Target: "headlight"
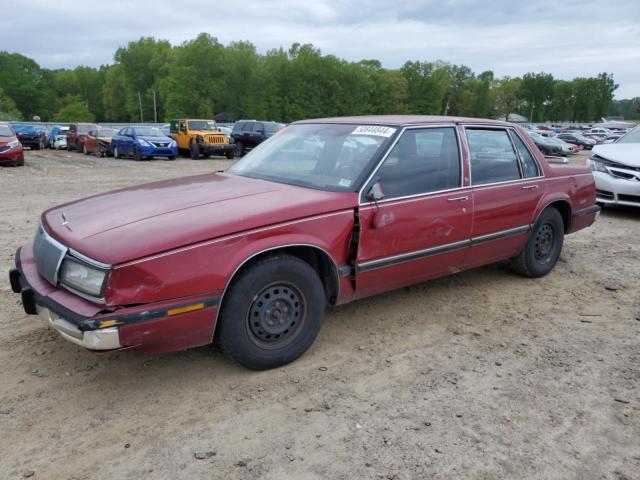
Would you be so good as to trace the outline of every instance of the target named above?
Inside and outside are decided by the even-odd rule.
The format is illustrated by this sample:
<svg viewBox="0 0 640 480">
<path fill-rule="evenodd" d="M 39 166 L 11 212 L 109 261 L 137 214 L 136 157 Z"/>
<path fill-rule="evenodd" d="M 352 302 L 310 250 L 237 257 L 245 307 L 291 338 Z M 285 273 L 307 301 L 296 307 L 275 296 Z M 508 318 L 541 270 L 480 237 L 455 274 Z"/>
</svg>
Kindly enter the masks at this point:
<svg viewBox="0 0 640 480">
<path fill-rule="evenodd" d="M 145 146 L 147 147 L 151 146 L 151 144 L 145 140 L 141 138 L 138 138 L 137 141 L 141 146 Z"/>
<path fill-rule="evenodd" d="M 67 256 L 63 261 L 60 272 L 60 281 L 63 285 L 96 298 L 100 298 L 102 295 L 103 286 L 108 272 L 88 265 L 77 260 L 71 257 Z"/>
<path fill-rule="evenodd" d="M 606 173 L 609 173 L 604 163 L 601 161 L 593 157 L 592 157 L 587 160 L 587 166 L 588 166 L 594 171 L 598 171 Z"/>
<path fill-rule="evenodd" d="M 9 149 L 16 148 L 20 145 L 20 142 L 18 140 L 14 140 L 7 145 Z"/>
<path fill-rule="evenodd" d="M 196 137 L 196 142 L 199 143 L 204 143 L 204 138 L 202 136 L 198 135 Z"/>
<path fill-rule="evenodd" d="M 171 140 L 169 147 L 175 147 L 177 144 L 175 140 L 173 140 L 172 142 Z"/>
</svg>

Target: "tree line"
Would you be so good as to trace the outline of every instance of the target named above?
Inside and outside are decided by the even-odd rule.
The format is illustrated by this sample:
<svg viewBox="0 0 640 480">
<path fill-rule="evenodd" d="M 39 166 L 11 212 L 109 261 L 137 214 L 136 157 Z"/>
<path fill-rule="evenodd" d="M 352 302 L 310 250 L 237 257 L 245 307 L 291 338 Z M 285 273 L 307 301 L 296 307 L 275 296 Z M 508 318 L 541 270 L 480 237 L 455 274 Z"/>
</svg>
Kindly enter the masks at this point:
<svg viewBox="0 0 640 480">
<path fill-rule="evenodd" d="M 114 55 L 114 63 L 97 68 L 82 66 L 71 69 L 48 69 L 40 67 L 34 60 L 16 53 L 0 52 L 0 119 L 32 119 L 37 116 L 44 121 L 73 121 L 152 122 L 157 118 L 161 122 L 177 117 L 195 117 L 212 118 L 218 113 L 231 119 L 248 118 L 268 119 L 287 123 L 303 118 L 371 114 L 406 114 L 451 115 L 494 118 L 518 113 L 536 122 L 547 121 L 591 122 L 609 114 L 640 118 L 640 98 L 618 101 L 612 100 L 616 86 L 612 74 L 604 72 L 594 77 L 579 77 L 569 81 L 558 79 L 547 73 L 527 73 L 520 77 L 496 77 L 491 70 L 476 74 L 468 67 L 441 61 L 408 61 L 399 69 L 385 69 L 377 59 L 349 62 L 332 55 L 324 55 L 311 44 L 294 44 L 288 49 L 274 49 L 261 56 L 250 42 L 233 42 L 226 46 L 208 34 L 202 32 L 194 39 L 173 47 L 168 41 L 145 37 L 118 49 Z"/>
</svg>

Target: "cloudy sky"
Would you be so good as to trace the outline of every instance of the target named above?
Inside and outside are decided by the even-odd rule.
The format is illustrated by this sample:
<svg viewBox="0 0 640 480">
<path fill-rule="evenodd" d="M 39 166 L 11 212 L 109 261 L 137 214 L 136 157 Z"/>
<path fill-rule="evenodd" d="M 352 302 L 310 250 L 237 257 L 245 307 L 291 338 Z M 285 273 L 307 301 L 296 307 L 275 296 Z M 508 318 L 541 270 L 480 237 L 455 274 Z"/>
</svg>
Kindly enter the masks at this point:
<svg viewBox="0 0 640 480">
<path fill-rule="evenodd" d="M 498 75 L 516 76 L 531 71 L 544 71 L 565 79 L 611 71 L 619 86 L 616 98 L 640 97 L 640 0 L 597 1 L 585 0 L 404 0 L 400 1 L 380 0 L 184 0 L 171 2 L 163 0 L 118 0 L 85 2 L 81 0 L 2 0 L 3 5 L 0 20 L 0 49 L 23 54 L 50 68 L 112 63 L 115 49 L 142 36 L 152 36 L 170 40 L 174 45 L 193 38 L 200 32 L 208 32 L 225 44 L 235 40 L 250 40 L 262 54 L 273 47 L 290 46 L 293 42 L 312 43 L 326 54 L 331 54 L 350 60 L 377 58 L 388 68 L 400 67 L 406 60 L 444 60 L 469 66 L 476 72 L 491 69 Z"/>
</svg>

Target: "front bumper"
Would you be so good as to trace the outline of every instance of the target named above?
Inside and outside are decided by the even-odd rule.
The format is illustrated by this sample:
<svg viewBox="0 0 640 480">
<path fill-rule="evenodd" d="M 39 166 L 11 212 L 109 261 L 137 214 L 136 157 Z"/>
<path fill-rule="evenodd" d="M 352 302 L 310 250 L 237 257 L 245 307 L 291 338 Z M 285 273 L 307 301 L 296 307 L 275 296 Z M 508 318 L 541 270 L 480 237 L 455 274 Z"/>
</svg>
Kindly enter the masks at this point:
<svg viewBox="0 0 640 480">
<path fill-rule="evenodd" d="M 640 207 L 640 181 L 632 179 L 629 180 L 615 177 L 607 173 L 598 171 L 593 171 L 596 187 L 596 199 L 598 203 L 613 205 L 622 205 Z"/>
<path fill-rule="evenodd" d="M 235 148 L 235 144 L 217 144 L 197 143 L 200 150 L 200 153 L 208 155 L 225 155 L 229 152 L 234 152 L 236 147 Z"/>
<path fill-rule="evenodd" d="M 23 161 L 24 155 L 22 146 L 18 146 L 17 148 L 13 148 L 10 150 L 6 150 L 0 153 L 0 165 L 5 163 L 10 164 L 17 162 Z"/>
<path fill-rule="evenodd" d="M 137 150 L 139 154 L 143 157 L 177 157 L 177 147 L 150 147 L 136 146 Z"/>
<path fill-rule="evenodd" d="M 9 275 L 12 291 L 20 294 L 25 313 L 40 316 L 66 340 L 93 351 L 120 350 L 126 349 L 143 352 L 164 352 L 180 350 L 209 344 L 212 340 L 220 292 L 129 307 L 108 307 L 97 305 L 49 283 L 38 273 L 31 246 L 24 246 L 16 252 L 15 267 L 10 270 Z"/>
</svg>

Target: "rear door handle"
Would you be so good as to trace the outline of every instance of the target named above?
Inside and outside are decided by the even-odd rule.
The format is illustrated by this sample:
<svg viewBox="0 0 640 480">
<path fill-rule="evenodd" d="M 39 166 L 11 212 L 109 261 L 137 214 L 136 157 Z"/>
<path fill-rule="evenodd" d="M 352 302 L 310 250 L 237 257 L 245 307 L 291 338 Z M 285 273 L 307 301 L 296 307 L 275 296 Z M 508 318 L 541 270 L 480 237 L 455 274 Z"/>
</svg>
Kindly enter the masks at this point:
<svg viewBox="0 0 640 480">
<path fill-rule="evenodd" d="M 447 201 L 452 202 L 454 201 L 463 202 L 467 201 L 470 198 L 467 196 L 459 196 L 461 197 L 456 197 L 448 198 Z"/>
<path fill-rule="evenodd" d="M 530 185 L 528 186 L 523 186 L 522 189 L 534 190 L 538 190 L 539 186 L 537 185 Z"/>
</svg>

